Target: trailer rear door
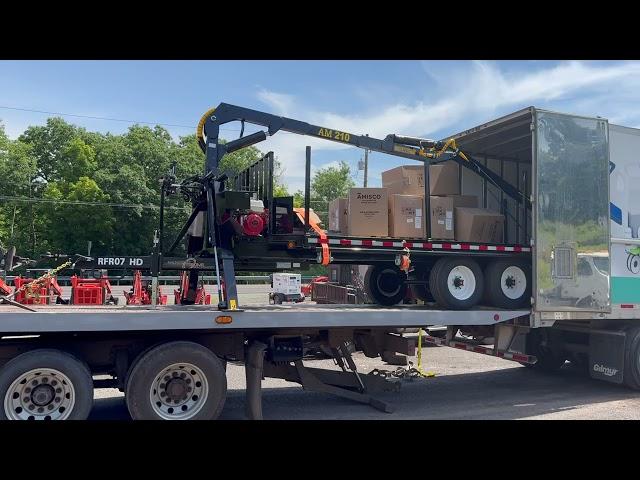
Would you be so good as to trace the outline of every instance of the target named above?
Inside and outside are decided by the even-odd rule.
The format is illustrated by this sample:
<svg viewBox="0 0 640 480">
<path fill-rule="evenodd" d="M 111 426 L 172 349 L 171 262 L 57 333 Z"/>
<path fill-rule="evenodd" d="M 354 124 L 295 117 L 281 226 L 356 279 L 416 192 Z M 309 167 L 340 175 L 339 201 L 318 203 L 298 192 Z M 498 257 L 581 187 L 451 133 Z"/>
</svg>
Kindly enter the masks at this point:
<svg viewBox="0 0 640 480">
<path fill-rule="evenodd" d="M 535 227 L 534 269 L 535 311 L 560 311 L 611 312 L 609 282 L 610 277 L 609 210 L 609 133 L 607 120 L 574 116 L 539 110 L 535 110 L 533 145 L 534 162 Z"/>
</svg>

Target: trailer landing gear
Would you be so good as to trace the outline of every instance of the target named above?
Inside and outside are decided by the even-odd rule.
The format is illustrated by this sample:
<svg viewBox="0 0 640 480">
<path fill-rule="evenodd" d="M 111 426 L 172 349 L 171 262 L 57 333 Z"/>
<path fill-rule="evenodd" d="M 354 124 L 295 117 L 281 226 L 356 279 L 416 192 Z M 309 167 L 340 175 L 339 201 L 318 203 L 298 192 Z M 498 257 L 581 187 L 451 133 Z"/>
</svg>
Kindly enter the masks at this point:
<svg viewBox="0 0 640 480">
<path fill-rule="evenodd" d="M 346 346 L 332 350 L 335 359 L 343 371 L 337 371 L 305 367 L 302 360 L 278 364 L 264 361 L 267 345 L 259 341 L 253 341 L 248 348 L 245 366 L 247 396 L 246 413 L 248 418 L 254 420 L 262 420 L 261 381 L 264 377 L 280 378 L 301 384 L 304 390 L 327 393 L 368 405 L 386 413 L 393 413 L 393 406 L 370 395 L 370 393 L 384 391 L 397 391 L 400 385 L 398 381 L 390 381 L 380 377 L 369 375 L 362 376 L 357 372 L 356 367 Z"/>
</svg>

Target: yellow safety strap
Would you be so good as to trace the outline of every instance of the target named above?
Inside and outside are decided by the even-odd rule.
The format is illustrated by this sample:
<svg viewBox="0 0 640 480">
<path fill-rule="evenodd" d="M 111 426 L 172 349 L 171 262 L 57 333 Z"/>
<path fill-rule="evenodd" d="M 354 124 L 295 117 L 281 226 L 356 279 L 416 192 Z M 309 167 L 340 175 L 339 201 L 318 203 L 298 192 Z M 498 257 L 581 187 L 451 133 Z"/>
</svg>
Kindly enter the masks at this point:
<svg viewBox="0 0 640 480">
<path fill-rule="evenodd" d="M 419 329 L 418 343 L 417 364 L 416 369 L 420 375 L 420 376 L 428 378 L 431 377 L 435 377 L 435 372 L 430 371 L 425 373 L 422 368 L 422 329 Z"/>
</svg>

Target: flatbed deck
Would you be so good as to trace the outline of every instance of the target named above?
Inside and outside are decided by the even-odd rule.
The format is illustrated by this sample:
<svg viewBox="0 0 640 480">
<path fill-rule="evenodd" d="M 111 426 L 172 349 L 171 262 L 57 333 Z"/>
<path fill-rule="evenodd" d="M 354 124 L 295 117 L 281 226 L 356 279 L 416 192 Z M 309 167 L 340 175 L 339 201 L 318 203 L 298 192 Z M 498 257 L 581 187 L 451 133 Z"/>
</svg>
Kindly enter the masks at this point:
<svg viewBox="0 0 640 480">
<path fill-rule="evenodd" d="M 143 331 L 178 330 L 267 330 L 271 329 L 366 328 L 386 327 L 403 328 L 423 327 L 435 325 L 491 325 L 516 318 L 530 316 L 530 310 L 502 310 L 491 308 L 478 308 L 466 311 L 447 311 L 420 305 L 386 307 L 367 305 L 324 305 L 298 304 L 286 305 L 253 306 L 234 311 L 222 311 L 212 306 L 115 306 L 96 307 L 48 306 L 32 306 L 36 311 L 32 312 L 8 305 L 0 305 L 0 335 L 57 332 Z M 225 324 L 216 323 L 217 316 L 232 316 L 232 322 Z"/>
</svg>

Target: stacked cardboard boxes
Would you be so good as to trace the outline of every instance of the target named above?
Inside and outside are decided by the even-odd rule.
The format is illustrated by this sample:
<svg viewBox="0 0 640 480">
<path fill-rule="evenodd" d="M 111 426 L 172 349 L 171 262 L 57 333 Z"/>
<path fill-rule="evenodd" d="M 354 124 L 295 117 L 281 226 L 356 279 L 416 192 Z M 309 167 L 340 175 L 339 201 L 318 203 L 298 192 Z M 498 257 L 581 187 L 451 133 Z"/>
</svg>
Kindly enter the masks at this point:
<svg viewBox="0 0 640 480">
<path fill-rule="evenodd" d="M 351 188 L 349 193 L 348 204 L 347 227 L 348 235 L 353 236 L 386 237 L 389 235 L 388 218 L 388 194 L 386 188 Z"/>
<path fill-rule="evenodd" d="M 404 195 L 411 195 L 424 196 L 425 189 L 424 184 L 424 167 L 419 165 L 413 165 L 411 166 L 401 166 L 385 171 L 381 173 L 383 187 L 387 188 L 389 195 L 399 194 Z"/>
<path fill-rule="evenodd" d="M 389 234 L 391 237 L 404 238 L 424 238 L 426 234 L 424 216 L 424 205 L 423 196 L 415 195 L 391 194 L 389 198 L 389 207 L 388 214 Z"/>
<path fill-rule="evenodd" d="M 456 195 L 448 196 L 431 196 L 430 201 L 431 237 L 435 239 L 457 239 L 455 233 L 454 229 L 456 225 L 454 219 L 456 215 L 456 209 L 459 207 L 478 207 L 478 199 L 476 196 Z"/>
<path fill-rule="evenodd" d="M 455 212 L 456 218 L 455 222 L 456 240 L 464 242 L 495 243 L 501 243 L 503 240 L 504 215 L 493 212 L 487 209 L 462 207 L 456 207 Z"/>
<path fill-rule="evenodd" d="M 348 198 L 339 198 L 329 202 L 329 232 L 348 234 Z"/>
<path fill-rule="evenodd" d="M 479 242 L 501 242 L 504 216 L 479 207 L 479 200 L 477 196 L 461 195 L 458 163 L 452 161 L 430 166 L 429 177 L 430 211 L 424 213 L 424 201 L 425 187 L 423 166 L 400 166 L 382 173 L 382 183 L 389 193 L 389 235 L 394 237 L 409 238 L 426 237 L 427 227 L 430 231 L 430 237 L 434 239 Z"/>
<path fill-rule="evenodd" d="M 389 219 L 390 231 L 390 236 L 408 238 L 425 238 L 427 230 L 428 222 L 430 222 L 433 237 L 434 225 L 439 225 L 440 219 L 434 217 L 433 212 L 425 212 L 424 207 L 425 184 L 424 177 L 424 166 L 400 166 L 382 173 L 382 185 L 388 189 L 390 197 Z M 455 162 L 446 162 L 442 164 L 429 166 L 429 191 L 431 199 L 441 195 L 459 195 L 459 168 Z M 478 206 L 474 203 L 464 200 L 458 204 L 468 206 Z M 451 216 L 450 224 L 451 238 L 453 233 L 454 224 Z M 444 232 L 446 212 L 443 212 L 442 229 Z M 452 217 L 454 210 L 450 207 Z"/>
<path fill-rule="evenodd" d="M 460 194 L 459 165 L 451 161 L 430 166 L 429 174 L 430 212 L 425 211 L 424 199 L 425 187 L 423 166 L 401 166 L 381 173 L 383 188 L 351 188 L 348 197 L 334 200 L 329 204 L 329 232 L 358 237 L 426 238 L 429 227 L 432 239 L 487 243 L 498 243 L 503 241 L 503 230 L 504 216 L 479 207 L 479 197 Z"/>
<path fill-rule="evenodd" d="M 457 163 L 453 161 L 449 161 L 443 163 L 430 166 L 429 173 L 430 195 L 433 196 L 460 195 L 459 168 Z"/>
</svg>

